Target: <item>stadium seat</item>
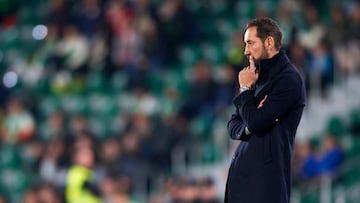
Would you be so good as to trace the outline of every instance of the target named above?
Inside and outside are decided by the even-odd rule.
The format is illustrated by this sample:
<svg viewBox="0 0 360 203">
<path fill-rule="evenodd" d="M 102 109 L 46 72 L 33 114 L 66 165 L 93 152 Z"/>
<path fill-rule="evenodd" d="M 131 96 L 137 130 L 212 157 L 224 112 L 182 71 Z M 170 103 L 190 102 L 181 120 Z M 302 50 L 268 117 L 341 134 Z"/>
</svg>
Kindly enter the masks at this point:
<svg viewBox="0 0 360 203">
<path fill-rule="evenodd" d="M 334 136 L 338 137 L 342 136 L 345 132 L 345 125 L 341 117 L 337 116 L 332 116 L 328 121 L 327 128 L 326 130 L 333 135 L 336 135 Z"/>
<path fill-rule="evenodd" d="M 8 144 L 4 143 L 1 145 L 0 152 L 0 171 L 1 171 L 9 169 L 17 169 L 21 167 L 21 158 L 19 154 L 19 152 L 17 148 L 18 147 L 13 144 Z"/>
<path fill-rule="evenodd" d="M 360 134 L 360 109 L 355 109 L 351 111 L 349 115 L 349 128 L 350 132 L 354 134 L 355 136 L 359 136 Z"/>
</svg>

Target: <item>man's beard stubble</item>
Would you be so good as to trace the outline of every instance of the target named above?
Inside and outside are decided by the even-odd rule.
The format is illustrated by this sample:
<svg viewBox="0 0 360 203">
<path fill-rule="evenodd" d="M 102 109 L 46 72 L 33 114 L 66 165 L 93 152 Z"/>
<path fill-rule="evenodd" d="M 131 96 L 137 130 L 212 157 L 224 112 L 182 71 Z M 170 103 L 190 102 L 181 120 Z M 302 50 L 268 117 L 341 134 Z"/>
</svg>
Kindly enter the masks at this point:
<svg viewBox="0 0 360 203">
<path fill-rule="evenodd" d="M 262 52 L 260 58 L 255 62 L 257 63 L 261 62 L 259 61 L 261 60 L 270 58 L 269 57 L 269 55 L 268 54 L 265 46 L 263 42 L 262 47 Z"/>
</svg>

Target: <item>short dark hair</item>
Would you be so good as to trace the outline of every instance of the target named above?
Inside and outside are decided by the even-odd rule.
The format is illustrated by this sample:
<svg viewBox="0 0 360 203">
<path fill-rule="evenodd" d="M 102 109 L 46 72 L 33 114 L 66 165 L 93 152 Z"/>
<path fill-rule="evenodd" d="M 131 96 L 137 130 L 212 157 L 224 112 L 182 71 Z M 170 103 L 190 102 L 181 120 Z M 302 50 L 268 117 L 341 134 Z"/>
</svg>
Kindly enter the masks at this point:
<svg viewBox="0 0 360 203">
<path fill-rule="evenodd" d="M 260 18 L 254 19 L 247 24 L 246 29 L 246 30 L 251 27 L 256 27 L 257 31 L 257 36 L 264 42 L 266 38 L 270 36 L 273 37 L 273 38 L 275 42 L 275 48 L 278 52 L 279 49 L 280 51 L 281 45 L 282 34 L 278 25 L 274 20 L 270 18 L 264 17 L 265 18 Z"/>
</svg>

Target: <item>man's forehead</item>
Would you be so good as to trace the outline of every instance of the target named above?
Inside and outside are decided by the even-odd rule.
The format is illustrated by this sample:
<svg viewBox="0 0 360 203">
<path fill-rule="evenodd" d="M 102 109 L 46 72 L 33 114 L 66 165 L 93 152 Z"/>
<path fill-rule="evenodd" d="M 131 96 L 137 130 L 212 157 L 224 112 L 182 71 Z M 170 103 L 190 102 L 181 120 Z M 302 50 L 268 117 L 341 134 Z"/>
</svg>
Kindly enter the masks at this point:
<svg viewBox="0 0 360 203">
<path fill-rule="evenodd" d="M 249 27 L 246 31 L 244 35 L 244 41 L 249 40 L 247 39 L 252 39 L 257 38 L 257 30 L 255 26 L 251 26 L 253 27 Z"/>
</svg>

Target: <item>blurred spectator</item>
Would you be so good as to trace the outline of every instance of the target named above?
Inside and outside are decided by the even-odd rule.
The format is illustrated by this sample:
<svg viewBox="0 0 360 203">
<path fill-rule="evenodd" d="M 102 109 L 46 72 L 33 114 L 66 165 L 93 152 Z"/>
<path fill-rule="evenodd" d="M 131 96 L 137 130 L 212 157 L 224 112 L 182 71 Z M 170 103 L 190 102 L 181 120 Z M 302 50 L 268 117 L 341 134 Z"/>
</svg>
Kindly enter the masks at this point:
<svg viewBox="0 0 360 203">
<path fill-rule="evenodd" d="M 64 28 L 64 36 L 60 40 L 58 45 L 59 47 L 59 52 L 61 55 L 63 61 L 64 59 L 64 67 L 72 72 L 84 74 L 87 69 L 87 62 L 89 55 L 89 46 L 88 42 L 85 37 L 81 34 L 76 26 L 72 24 L 67 24 Z"/>
<path fill-rule="evenodd" d="M 316 177 L 319 173 L 319 161 L 318 161 L 316 153 L 311 143 L 309 142 L 305 142 L 299 144 L 296 149 L 299 163 L 298 167 L 300 168 L 297 175 L 299 181 L 302 182 Z"/>
<path fill-rule="evenodd" d="M 214 114 L 214 106 L 216 99 L 216 95 L 218 87 L 213 77 L 212 72 L 211 66 L 206 60 L 200 60 L 195 66 L 192 80 L 190 82 L 190 88 L 189 86 L 190 91 L 188 97 L 184 100 L 185 102 L 181 110 L 180 110 L 185 117 L 191 119 L 199 115 L 204 117 L 213 118 Z"/>
<path fill-rule="evenodd" d="M 92 41 L 99 31 L 103 22 L 103 15 L 101 6 L 99 0 L 82 0 L 76 2 L 73 10 L 76 11 L 73 15 L 74 21 L 80 32 L 81 33 L 88 39 L 86 40 Z"/>
<path fill-rule="evenodd" d="M 287 50 L 291 43 L 291 37 L 294 27 L 293 23 L 294 19 L 292 18 L 291 13 L 290 4 L 285 2 L 277 7 L 276 13 L 276 17 L 278 21 L 279 26 L 282 33 L 282 47 L 286 48 Z"/>
<path fill-rule="evenodd" d="M 113 138 L 109 138 L 102 143 L 100 153 L 100 161 L 104 168 L 105 172 L 106 173 L 110 173 L 116 171 L 117 168 L 116 167 L 119 162 L 121 159 L 122 150 L 120 145 L 119 141 Z"/>
<path fill-rule="evenodd" d="M 141 40 L 139 34 L 135 29 L 134 18 L 135 18 L 133 10 L 126 6 L 125 2 L 114 0 L 110 2 L 109 7 L 106 13 L 106 17 L 111 27 L 112 31 L 112 35 L 111 60 L 113 65 L 117 68 L 123 68 L 130 75 L 136 74 L 138 62 L 141 56 L 140 51 L 140 45 Z"/>
<path fill-rule="evenodd" d="M 179 181 L 177 186 L 179 191 L 178 190 L 178 194 L 174 200 L 174 203 L 193 203 L 197 200 L 199 192 L 197 188 L 197 184 L 196 180 L 189 178 L 183 178 L 179 180 L 177 181 Z"/>
<path fill-rule="evenodd" d="M 360 53 L 360 42 L 350 39 L 341 46 L 334 50 L 338 67 L 342 75 L 343 79 L 347 79 L 348 77 L 354 73 L 358 72 L 360 69 L 360 65 L 359 67 L 360 62 L 360 58 L 358 57 Z"/>
<path fill-rule="evenodd" d="M 130 3 L 132 3 L 132 7 L 134 11 L 137 16 L 148 16 L 151 18 L 156 18 L 156 4 L 153 3 L 153 1 L 147 0 L 134 0 Z"/>
<path fill-rule="evenodd" d="M 38 203 L 37 188 L 33 187 L 32 187 L 28 189 L 23 196 L 23 198 L 22 202 L 25 203 Z"/>
<path fill-rule="evenodd" d="M 65 154 L 65 148 L 63 140 L 60 138 L 55 138 L 48 143 L 44 152 L 42 155 L 42 157 L 39 162 L 39 169 L 38 173 L 41 178 L 43 181 L 52 183 L 56 180 L 55 179 L 61 168 L 67 166 L 68 162 L 66 159 Z"/>
<path fill-rule="evenodd" d="M 332 177 L 336 176 L 339 172 L 340 167 L 344 161 L 345 160 L 345 156 L 342 148 L 338 145 L 337 140 L 333 135 L 329 134 L 326 134 L 322 142 L 321 151 L 321 153 L 319 159 L 319 169 L 320 175 L 328 175 Z"/>
<path fill-rule="evenodd" d="M 83 148 L 87 148 L 92 149 L 94 148 L 96 143 L 95 144 L 95 139 L 90 132 L 86 131 L 82 131 L 77 134 L 76 134 L 74 138 L 73 143 L 69 143 L 72 145 L 66 147 Z"/>
<path fill-rule="evenodd" d="M 153 129 L 153 124 L 149 116 L 144 112 L 133 113 L 132 121 L 129 127 L 129 131 L 136 133 L 142 139 L 147 137 L 150 136 Z"/>
<path fill-rule="evenodd" d="M 73 165 L 69 168 L 67 177 L 66 188 L 66 201 L 69 203 L 76 203 L 80 202 L 89 203 L 99 203 L 100 201 L 99 190 L 94 182 L 95 175 L 93 169 L 95 162 L 95 156 L 94 152 L 91 148 L 83 146 L 85 147 L 75 147 L 73 157 Z"/>
<path fill-rule="evenodd" d="M 126 176 L 119 176 L 115 177 L 111 176 L 106 176 L 102 181 L 100 187 L 101 187 L 102 195 L 103 195 L 102 202 L 107 203 L 136 203 L 137 201 L 133 200 L 135 199 L 131 197 L 131 183 L 128 177 Z"/>
<path fill-rule="evenodd" d="M 341 46 L 346 40 L 348 36 L 349 28 L 349 18 L 346 16 L 345 11 L 341 4 L 340 5 L 336 4 L 335 4 L 331 6 L 330 14 L 331 20 L 329 23 L 327 30 L 327 37 L 332 45 L 336 47 Z"/>
<path fill-rule="evenodd" d="M 34 172 L 38 175 L 39 171 L 40 164 L 45 152 L 45 147 L 44 143 L 36 139 L 33 140 L 27 143 L 23 146 L 24 148 L 24 156 L 28 162 L 31 169 Z"/>
<path fill-rule="evenodd" d="M 59 139 L 57 138 L 63 139 L 68 138 L 69 135 L 64 116 L 64 113 L 61 111 L 54 111 L 56 112 L 52 112 L 48 117 L 46 124 L 43 128 L 41 132 L 40 137 L 43 141 L 48 141 L 54 139 Z"/>
<path fill-rule="evenodd" d="M 334 71 L 333 61 L 333 57 L 331 52 L 331 48 L 329 42 L 324 39 L 318 43 L 313 51 L 313 56 L 311 62 L 309 66 L 308 75 L 309 80 L 313 91 L 320 90 L 320 94 L 324 97 L 328 96 L 327 95 L 327 91 L 329 87 L 329 85 L 333 83 Z"/>
<path fill-rule="evenodd" d="M 61 37 L 60 28 L 57 24 L 53 24 L 49 23 L 47 26 L 48 32 L 46 37 L 42 44 L 42 45 L 39 49 L 37 54 L 39 58 L 43 62 L 46 67 L 45 71 L 44 69 L 46 75 L 51 77 L 54 74 L 58 71 L 62 69 L 63 63 L 61 54 L 59 50 L 59 42 Z"/>
<path fill-rule="evenodd" d="M 102 1 L 98 0 L 81 0 L 76 2 L 73 7 L 72 11 L 73 19 L 72 21 L 76 26 L 81 34 L 85 37 L 88 44 L 88 60 L 87 65 L 91 68 L 96 68 L 101 67 L 106 54 L 108 52 L 106 47 L 107 35 L 109 31 L 109 25 L 105 21 L 104 15 L 104 10 L 101 4 Z"/>
<path fill-rule="evenodd" d="M 319 149 L 315 149 L 311 142 L 307 142 L 301 143 L 296 145 L 294 158 L 293 163 L 293 172 L 295 179 L 295 183 L 298 184 L 306 183 L 308 181 L 316 180 L 319 176 L 326 175 L 335 178 L 338 174 L 340 172 L 341 166 L 345 159 L 345 156 L 343 151 L 338 144 L 336 138 L 330 134 L 326 134 L 321 141 L 321 145 Z"/>
<path fill-rule="evenodd" d="M 131 184 L 133 187 L 135 193 L 139 194 L 143 194 L 146 190 L 146 183 L 150 172 L 148 168 L 148 164 L 144 159 L 145 157 L 141 154 L 142 150 L 141 145 L 143 141 L 141 135 L 134 131 L 129 131 L 122 136 L 121 143 L 122 152 L 123 152 L 117 167 L 118 174 L 122 174 L 130 178 Z"/>
<path fill-rule="evenodd" d="M 164 55 L 163 46 L 159 38 L 158 29 L 156 25 L 156 22 L 149 17 L 151 16 L 143 16 L 138 18 L 137 23 L 137 28 L 142 38 L 142 52 L 145 58 L 140 61 L 147 61 L 148 65 L 151 70 L 158 70 L 161 66 L 163 61 Z"/>
<path fill-rule="evenodd" d="M 175 148 L 178 143 L 180 138 L 175 126 L 176 124 L 176 120 L 174 116 L 167 116 L 163 115 L 155 124 L 154 129 L 150 135 L 144 139 L 143 150 L 144 148 L 146 158 L 151 161 L 152 169 L 151 171 L 153 175 L 151 176 L 157 176 L 161 173 L 165 173 L 171 169 L 171 161 L 172 152 Z"/>
<path fill-rule="evenodd" d="M 355 3 L 354 3 L 350 17 L 351 17 L 350 22 L 351 20 L 350 35 L 350 39 L 360 40 L 360 3 L 359 1 L 355 1 Z"/>
<path fill-rule="evenodd" d="M 5 87 L 5 85 L 4 84 L 0 84 L 0 93 L 1 91 L 0 98 L 0 105 L 1 109 L 5 109 L 6 103 L 7 102 L 9 98 L 8 98 L 10 94 L 9 94 L 10 92 L 9 88 Z M 1 114 L 5 113 L 3 111 L 3 110 L 1 110 Z"/>
<path fill-rule="evenodd" d="M 51 0 L 53 1 L 49 1 L 49 8 L 47 16 L 47 20 L 46 18 L 48 24 L 54 24 L 57 28 L 58 26 L 61 35 L 63 34 L 63 30 L 66 24 L 70 21 L 70 17 L 68 12 L 67 12 L 69 9 L 68 5 L 65 3 L 68 1 L 64 0 Z"/>
<path fill-rule="evenodd" d="M 302 45 L 307 49 L 312 50 L 314 50 L 317 45 L 320 41 L 320 40 L 324 38 L 325 30 L 323 23 L 320 20 L 318 10 L 311 4 L 309 3 L 304 6 L 304 8 L 307 11 L 303 13 L 305 14 L 306 25 L 299 33 L 299 40 Z"/>
<path fill-rule="evenodd" d="M 164 189 L 163 202 L 168 203 L 172 203 L 175 198 L 176 198 L 177 194 L 179 191 L 176 184 L 176 180 L 175 177 L 168 177 L 164 182 Z"/>
<path fill-rule="evenodd" d="M 55 187 L 50 184 L 44 184 L 39 187 L 37 193 L 38 198 L 37 202 L 46 203 L 61 203 L 60 198 L 58 195 L 56 190 Z"/>
<path fill-rule="evenodd" d="M 14 98 L 9 100 L 6 107 L 6 111 L 4 119 L 4 125 L 5 123 L 4 130 L 3 141 L 12 143 L 19 142 L 23 142 L 28 140 L 34 136 L 35 130 L 35 121 L 33 117 L 30 113 L 21 102 L 19 99 Z"/>
<path fill-rule="evenodd" d="M 70 124 L 69 129 L 72 136 L 74 136 L 81 133 L 89 130 L 88 122 L 85 116 L 80 114 L 72 116 L 70 120 Z"/>
<path fill-rule="evenodd" d="M 0 203 L 7 203 L 7 202 L 5 198 L 1 193 L 0 195 Z"/>
<path fill-rule="evenodd" d="M 198 181 L 198 201 L 195 202 L 198 203 L 219 203 L 221 202 L 218 195 L 215 185 L 215 184 L 211 178 L 203 178 Z"/>
<path fill-rule="evenodd" d="M 299 71 L 302 75 L 306 81 L 306 89 L 308 93 L 310 88 L 308 80 L 306 73 L 306 69 L 307 67 L 310 62 L 310 55 L 308 51 L 309 50 L 306 50 L 304 46 L 300 44 L 300 42 L 295 38 L 291 44 L 288 51 L 289 52 L 289 56 L 292 61 L 296 66 L 299 70 Z"/>
<path fill-rule="evenodd" d="M 5 0 L 0 3 L 0 25 L 5 28 L 11 27 L 15 24 L 17 20 L 17 16 L 15 14 L 18 10 L 19 9 L 19 5 L 15 2 L 10 0 Z"/>
<path fill-rule="evenodd" d="M 184 1 L 178 0 L 166 0 L 161 3 L 158 9 L 159 27 L 160 38 L 164 47 L 164 53 L 166 53 L 166 57 L 164 59 L 165 64 L 172 64 L 178 62 L 177 53 L 179 46 L 185 42 L 193 40 L 196 31 L 196 27 L 194 24 L 193 19 L 191 14 L 185 5 Z"/>
<path fill-rule="evenodd" d="M 50 184 L 42 184 L 35 187 L 29 188 L 25 193 L 22 199 L 23 199 L 22 202 L 25 203 L 40 203 L 38 202 L 45 203 L 61 203 L 61 199 L 58 195 L 56 190 L 54 186 Z"/>
<path fill-rule="evenodd" d="M 128 90 L 136 92 L 137 91 L 147 91 L 149 90 L 150 82 L 151 82 L 150 67 L 149 60 L 148 62 L 147 58 L 143 57 L 139 62 L 138 66 L 135 67 L 137 68 L 133 70 L 133 74 L 128 75 L 127 88 Z"/>
<path fill-rule="evenodd" d="M 138 116 L 142 114 L 147 115 L 154 115 L 158 110 L 158 102 L 154 95 L 150 92 L 144 89 L 140 88 L 138 88 L 134 93 L 136 94 L 134 95 L 136 100 L 135 107 L 135 112 L 134 110 L 135 117 L 133 118 L 139 118 Z"/>
<path fill-rule="evenodd" d="M 215 105 L 217 115 L 226 112 L 226 108 L 230 105 L 234 97 L 237 92 L 238 86 L 236 78 L 237 78 L 237 74 L 234 69 L 234 68 L 227 64 L 222 64 L 218 70 L 217 76 L 217 82 L 218 86 Z"/>
<path fill-rule="evenodd" d="M 227 54 L 227 59 L 229 64 L 232 65 L 236 72 L 240 71 L 245 65 L 246 58 L 244 56 L 245 42 L 244 44 L 243 34 L 245 34 L 241 31 L 235 31 L 233 35 L 231 41 L 231 46 Z"/>
</svg>

